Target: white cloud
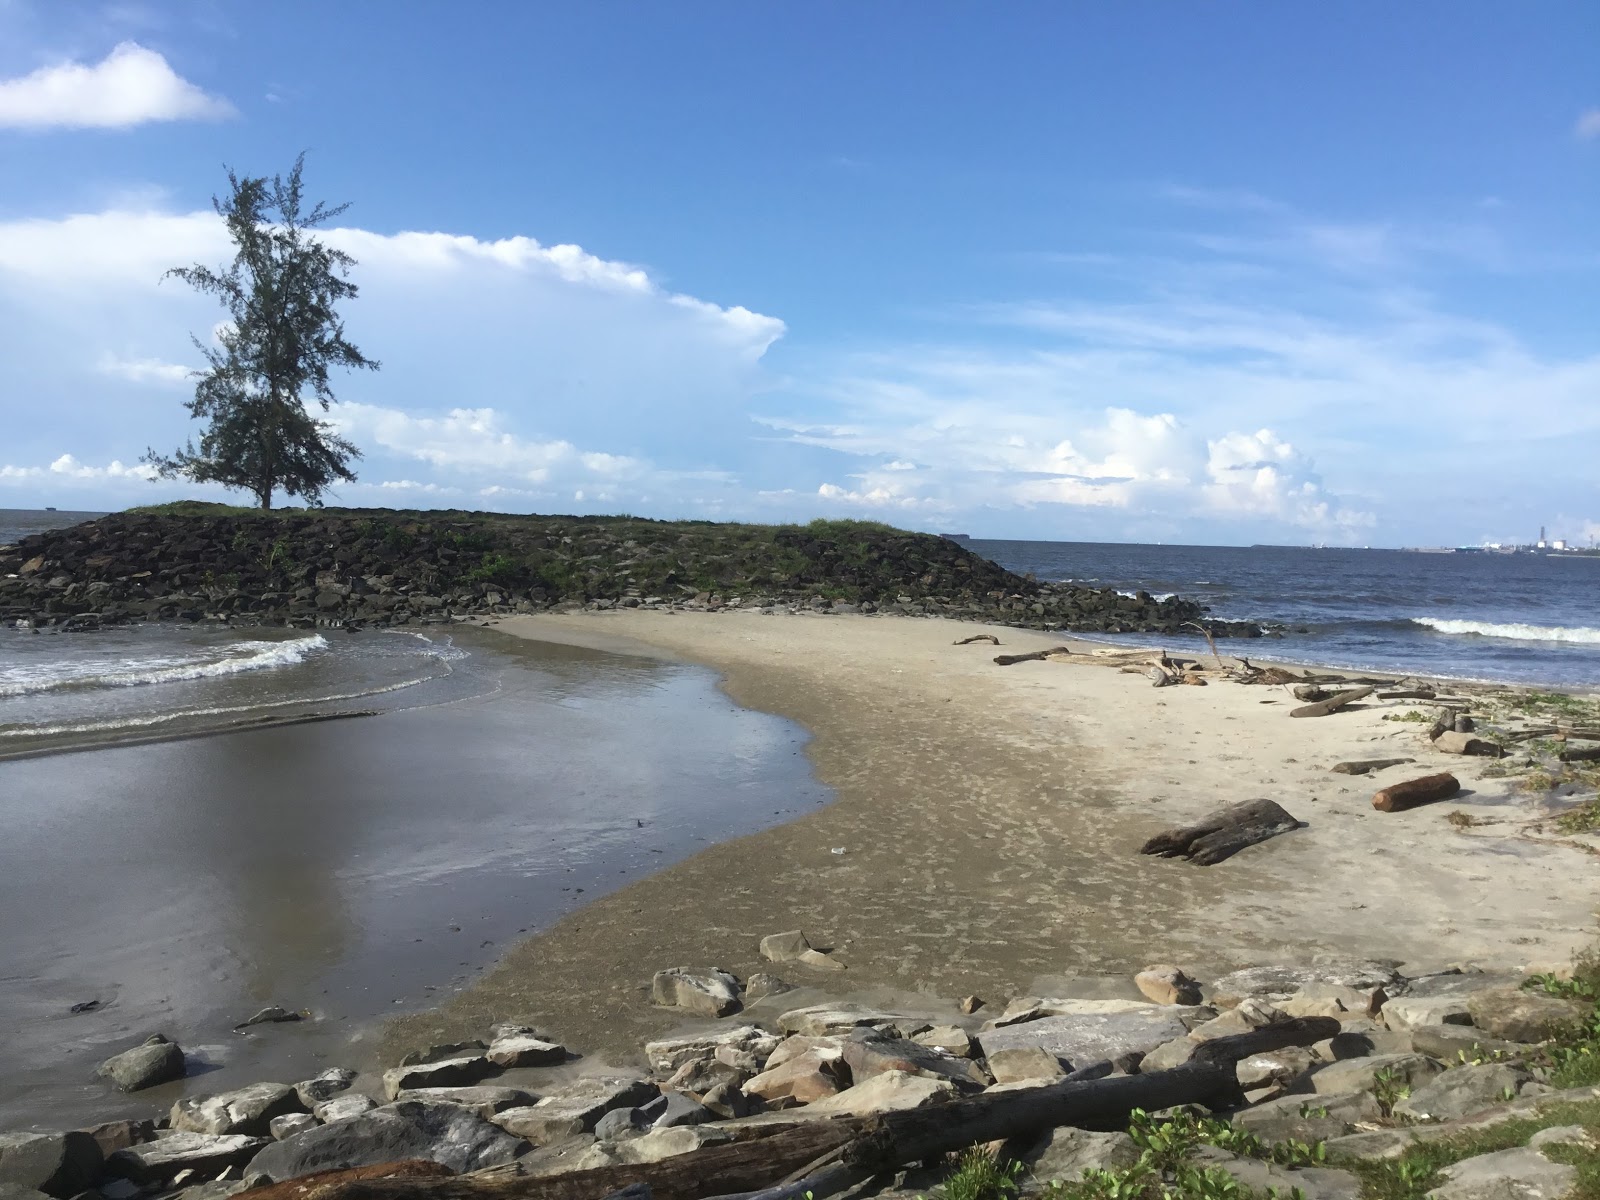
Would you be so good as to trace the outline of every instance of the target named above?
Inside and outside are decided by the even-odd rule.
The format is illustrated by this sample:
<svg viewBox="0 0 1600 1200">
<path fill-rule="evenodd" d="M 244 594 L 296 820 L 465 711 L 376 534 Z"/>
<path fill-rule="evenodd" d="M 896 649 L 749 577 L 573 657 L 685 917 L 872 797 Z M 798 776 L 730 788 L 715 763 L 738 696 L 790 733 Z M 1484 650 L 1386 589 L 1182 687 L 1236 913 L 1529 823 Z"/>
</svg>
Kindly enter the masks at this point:
<svg viewBox="0 0 1600 1200">
<path fill-rule="evenodd" d="M 64 128 L 125 128 L 149 122 L 190 119 L 219 120 L 236 114 L 231 103 L 210 95 L 175 73 L 162 55 L 130 41 L 119 44 L 99 64 L 65 63 L 41 68 L 28 75 L 0 82 L 0 127 L 31 129 Z"/>
<path fill-rule="evenodd" d="M 1600 108 L 1593 108 L 1586 111 L 1580 115 L 1575 126 L 1575 134 L 1578 138 L 1586 140 L 1600 138 Z"/>
<path fill-rule="evenodd" d="M 156 358 L 122 359 L 109 356 L 101 360 L 98 369 L 103 373 L 115 376 L 135 383 L 176 384 L 186 384 L 190 382 L 193 368 L 180 364 L 168 363 Z"/>
<path fill-rule="evenodd" d="M 104 466 L 94 466 L 81 462 L 73 454 L 65 453 L 50 462 L 47 467 L 33 466 L 0 465 L 0 482 L 103 482 L 132 481 L 147 482 L 155 477 L 155 469 L 145 464 L 126 465 L 115 458 Z"/>
<path fill-rule="evenodd" d="M 816 495 L 827 501 L 841 503 L 857 509 L 864 508 L 914 510 L 943 510 L 950 506 L 937 498 L 912 495 L 881 483 L 868 482 L 858 489 L 852 489 L 829 483 L 820 484 Z"/>
</svg>

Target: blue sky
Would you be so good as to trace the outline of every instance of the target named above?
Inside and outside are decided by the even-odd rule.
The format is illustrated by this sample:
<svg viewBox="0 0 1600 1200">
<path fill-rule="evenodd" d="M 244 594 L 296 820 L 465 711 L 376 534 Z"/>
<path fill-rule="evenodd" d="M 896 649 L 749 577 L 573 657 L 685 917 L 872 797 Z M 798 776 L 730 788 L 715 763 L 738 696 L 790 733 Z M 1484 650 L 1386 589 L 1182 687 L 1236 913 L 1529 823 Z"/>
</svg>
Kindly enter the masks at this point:
<svg viewBox="0 0 1600 1200">
<path fill-rule="evenodd" d="M 350 334 L 385 370 L 339 381 L 335 420 L 367 453 L 333 502 L 776 520 L 852 514 L 982 537 L 1399 545 L 1600 535 L 1600 221 L 1600 7 L 1588 2 L 1269 5 L 439 3 L 0 2 L 0 506 L 113 507 L 205 491 L 143 479 L 139 456 L 188 436 L 186 372 L 221 313 L 160 275 L 169 266 L 228 257 L 209 203 L 227 164 L 249 174 L 284 170 L 303 148 L 313 194 L 353 205 L 333 238 L 359 258 Z"/>
</svg>

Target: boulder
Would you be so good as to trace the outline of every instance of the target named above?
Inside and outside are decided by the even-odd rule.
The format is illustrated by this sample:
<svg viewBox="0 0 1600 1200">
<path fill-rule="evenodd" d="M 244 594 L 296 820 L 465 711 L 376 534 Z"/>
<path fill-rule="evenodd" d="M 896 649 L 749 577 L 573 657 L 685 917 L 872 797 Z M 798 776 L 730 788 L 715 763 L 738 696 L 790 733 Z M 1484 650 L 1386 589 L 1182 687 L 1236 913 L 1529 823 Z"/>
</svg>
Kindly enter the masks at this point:
<svg viewBox="0 0 1600 1200">
<path fill-rule="evenodd" d="M 1386 1001 L 1387 995 L 1382 987 L 1354 988 L 1336 984 L 1312 983 L 1303 987 L 1276 1005 L 1282 1012 L 1291 1017 L 1329 1016 L 1342 1019 L 1347 1016 L 1374 1017 Z"/>
<path fill-rule="evenodd" d="M 1413 1089 L 1410 1096 L 1394 1105 L 1395 1115 L 1422 1121 L 1440 1121 L 1460 1118 L 1512 1100 L 1533 1077 L 1527 1070 L 1503 1063 L 1487 1063 L 1479 1065 L 1461 1066 L 1443 1073 Z"/>
<path fill-rule="evenodd" d="M 759 972 L 751 975 L 746 983 L 745 998 L 747 1003 L 753 1003 L 760 1000 L 795 990 L 793 986 L 777 976 L 769 973 Z"/>
<path fill-rule="evenodd" d="M 1448 1024 L 1415 1027 L 1408 1031 L 1412 1047 L 1417 1053 L 1424 1053 L 1453 1065 L 1463 1057 L 1470 1059 L 1495 1055 L 1524 1056 L 1537 1050 L 1534 1046 L 1491 1037 L 1470 1025 Z"/>
<path fill-rule="evenodd" d="M 856 1086 L 876 1075 L 889 1071 L 947 1079 L 969 1091 L 981 1090 L 993 1081 L 979 1065 L 970 1059 L 957 1058 L 907 1040 L 869 1029 L 857 1029 L 843 1042 L 842 1057 Z"/>
<path fill-rule="evenodd" d="M 1038 1047 L 1077 1069 L 1132 1053 L 1144 1054 L 1188 1033 L 1179 1007 L 1148 1004 L 1132 1009 L 1046 1017 L 980 1033 L 978 1039 L 985 1056 L 1014 1047 Z"/>
<path fill-rule="evenodd" d="M 1140 1072 L 1145 1073 L 1172 1069 L 1190 1061 L 1200 1044 L 1185 1035 L 1163 1043 L 1145 1054 L 1140 1063 Z M 991 1058 L 991 1070 L 995 1069 Z"/>
<path fill-rule="evenodd" d="M 1233 1123 L 1255 1134 L 1264 1141 L 1277 1142 L 1293 1140 L 1309 1143 L 1348 1134 L 1356 1123 L 1376 1120 L 1382 1115 L 1376 1098 L 1368 1091 L 1313 1096 L 1295 1095 L 1269 1101 L 1234 1114 Z"/>
<path fill-rule="evenodd" d="M 1200 1004 L 1201 995 L 1199 984 L 1178 967 L 1170 964 L 1158 964 L 1148 966 L 1134 976 L 1134 982 L 1141 993 L 1151 1001 L 1159 1004 L 1191 1006 Z"/>
<path fill-rule="evenodd" d="M 234 1027 L 236 1032 L 255 1026 L 265 1024 L 292 1023 L 304 1020 L 305 1014 L 276 1005 L 272 1005 L 262 1009 Z"/>
<path fill-rule="evenodd" d="M 318 1120 L 327 1125 L 361 1115 L 379 1107 L 376 1101 L 363 1094 L 352 1092 L 336 1096 L 315 1106 L 313 1111 Z"/>
<path fill-rule="evenodd" d="M 958 1026 L 948 1025 L 933 1027 L 914 1034 L 911 1040 L 920 1045 L 936 1049 L 959 1058 L 970 1058 L 976 1054 L 976 1046 L 969 1034 Z"/>
<path fill-rule="evenodd" d="M 357 1072 L 346 1068 L 334 1067 L 323 1071 L 311 1079 L 296 1084 L 294 1089 L 302 1104 L 310 1108 L 348 1090 L 357 1078 Z"/>
<path fill-rule="evenodd" d="M 738 980 L 730 973 L 718 968 L 699 970 L 677 967 L 657 972 L 652 981 L 652 1000 L 657 1005 L 679 1008 L 705 1016 L 720 1017 L 737 1012 L 741 1008 Z"/>
<path fill-rule="evenodd" d="M 529 1106 L 506 1109 L 491 1118 L 502 1128 L 537 1145 L 545 1145 L 565 1137 L 592 1132 L 601 1117 L 612 1110 L 636 1108 L 660 1094 L 657 1086 L 643 1079 L 614 1076 L 597 1076 L 579 1080 Z"/>
<path fill-rule="evenodd" d="M 1042 1083 L 1061 1078 L 1068 1074 L 1058 1058 L 1040 1047 L 1014 1047 L 995 1051 L 987 1057 L 987 1065 L 996 1082 L 1004 1084 L 1022 1082 Z"/>
<path fill-rule="evenodd" d="M 649 1164 L 696 1151 L 705 1146 L 732 1141 L 733 1135 L 725 1130 L 700 1126 L 687 1126 L 651 1131 L 637 1138 L 595 1144 L 577 1158 L 574 1169 L 585 1170 L 613 1166 L 629 1166 Z"/>
<path fill-rule="evenodd" d="M 1593 1004 L 1523 989 L 1507 987 L 1475 992 L 1468 999 L 1468 1008 L 1473 1024 L 1490 1036 L 1516 1042 L 1538 1042 L 1554 1036 L 1578 1032 L 1594 1010 Z"/>
<path fill-rule="evenodd" d="M 1458 1131 L 1445 1127 L 1419 1127 L 1385 1129 L 1349 1134 L 1329 1139 L 1325 1142 L 1329 1159 L 1359 1159 L 1373 1161 L 1387 1161 L 1402 1157 L 1415 1145 L 1443 1138 Z"/>
<path fill-rule="evenodd" d="M 646 1059 L 654 1073 L 660 1076 L 669 1075 L 691 1060 L 711 1058 L 722 1045 L 750 1052 L 762 1061 L 777 1045 L 780 1039 L 753 1025 L 741 1025 L 707 1034 L 699 1034 L 647 1042 L 644 1047 Z"/>
<path fill-rule="evenodd" d="M 269 1123 L 269 1134 L 274 1140 L 281 1141 L 315 1127 L 319 1124 L 318 1120 L 310 1113 L 286 1113 L 271 1119 Z"/>
<path fill-rule="evenodd" d="M 847 1033 L 854 1028 L 866 1026 L 881 1027 L 895 1025 L 909 1020 L 903 1015 L 888 1013 L 851 1003 L 817 1005 L 789 1011 L 778 1016 L 777 1025 L 786 1033 L 814 1036 L 828 1036 Z"/>
<path fill-rule="evenodd" d="M 423 1088 L 472 1086 L 496 1073 L 498 1069 L 481 1054 L 447 1059 L 425 1063 L 399 1066 L 383 1073 L 385 1096 L 392 1102 L 401 1092 Z"/>
<path fill-rule="evenodd" d="M 224 1093 L 180 1098 L 170 1112 L 170 1127 L 176 1131 L 210 1134 L 240 1133 L 255 1136 L 268 1136 L 271 1119 L 282 1114 L 303 1111 L 303 1106 L 294 1089 L 277 1083 L 259 1083 Z"/>
<path fill-rule="evenodd" d="M 318 1127 L 265 1147 L 250 1162 L 244 1177 L 257 1183 L 280 1182 L 316 1172 L 419 1159 L 442 1163 L 457 1174 L 507 1163 L 528 1148 L 522 1140 L 456 1105 L 404 1102 L 383 1107 L 350 1119 Z"/>
<path fill-rule="evenodd" d="M 1379 1072 L 1387 1072 L 1401 1086 L 1414 1089 L 1447 1069 L 1445 1064 L 1427 1056 L 1415 1053 L 1382 1055 L 1338 1061 L 1319 1068 L 1311 1077 L 1312 1088 L 1320 1095 L 1370 1092 L 1375 1086 Z"/>
<path fill-rule="evenodd" d="M 1360 1200 L 1362 1193 L 1361 1181 L 1354 1173 L 1334 1168 L 1288 1168 L 1250 1157 L 1235 1155 L 1211 1146 L 1201 1146 L 1192 1153 L 1191 1161 L 1196 1168 L 1223 1170 L 1253 1195 L 1301 1197 L 1305 1200 Z"/>
<path fill-rule="evenodd" d="M 47 1194 L 21 1185 L 0 1181 L 0 1200 L 50 1200 Z"/>
<path fill-rule="evenodd" d="M 405 1053 L 400 1060 L 399 1066 L 421 1065 L 466 1057 L 473 1057 L 487 1049 L 486 1043 L 477 1039 L 456 1042 L 432 1044 Z"/>
<path fill-rule="evenodd" d="M 1189 1035 L 1196 1043 L 1247 1033 L 1289 1020 L 1289 1015 L 1274 1005 L 1258 998 L 1251 997 L 1207 1021 L 1191 1026 Z"/>
<path fill-rule="evenodd" d="M 1139 1161 L 1141 1152 L 1125 1132 L 1097 1132 L 1065 1126 L 1056 1128 L 1025 1147 L 1014 1149 L 1009 1145 L 1001 1151 L 1001 1157 L 1023 1163 L 1028 1170 L 1020 1188 L 1025 1194 L 1045 1189 L 1053 1182 L 1076 1183 L 1086 1170 L 1119 1170 L 1131 1167 Z"/>
<path fill-rule="evenodd" d="M 710 1109 L 690 1096 L 676 1092 L 666 1092 L 636 1110 L 647 1120 L 650 1128 L 661 1129 L 703 1124 L 715 1120 L 717 1115 Z"/>
<path fill-rule="evenodd" d="M 824 1049 L 810 1049 L 775 1066 L 769 1066 L 767 1070 L 746 1082 L 741 1090 L 748 1096 L 758 1096 L 770 1104 L 782 1101 L 808 1104 L 835 1094 L 841 1090 L 841 1078 L 845 1070 L 837 1053 L 830 1054 Z"/>
<path fill-rule="evenodd" d="M 1485 971 L 1474 968 L 1468 969 L 1453 968 L 1415 977 L 1405 982 L 1404 995 L 1416 998 L 1443 996 L 1467 996 L 1475 992 L 1500 988 L 1520 986 L 1524 977 L 1519 973 L 1507 971 Z"/>
<path fill-rule="evenodd" d="M 108 1174 L 142 1183 L 163 1182 L 188 1169 L 211 1173 L 250 1162 L 257 1152 L 270 1144 L 266 1138 L 238 1134 L 222 1135 L 182 1132 L 171 1132 L 152 1141 L 117 1151 L 105 1161 Z"/>
<path fill-rule="evenodd" d="M 1246 1058 L 1236 1063 L 1236 1076 L 1240 1086 L 1249 1089 L 1272 1085 L 1287 1086 L 1302 1078 L 1316 1063 L 1310 1050 L 1299 1047 L 1289 1047 L 1283 1049 Z"/>
<path fill-rule="evenodd" d="M 70 1197 L 89 1188 L 98 1176 L 103 1160 L 101 1146 L 91 1134 L 75 1131 L 60 1133 L 0 1133 L 0 1184 L 35 1190 L 56 1197 Z"/>
<path fill-rule="evenodd" d="M 745 1095 L 741 1087 L 730 1082 L 719 1084 L 700 1096 L 700 1102 L 720 1119 L 727 1120 L 738 1120 L 750 1115 L 755 1111 L 756 1104 Z"/>
<path fill-rule="evenodd" d="M 533 1105 L 539 1097 L 525 1090 L 513 1087 L 479 1085 L 466 1087 L 445 1087 L 414 1089 L 401 1092 L 398 1099 L 402 1101 L 417 1101 L 433 1104 L 452 1104 L 466 1109 L 486 1119 L 506 1109 Z"/>
<path fill-rule="evenodd" d="M 1356 989 L 1382 988 L 1396 990 L 1400 978 L 1394 965 L 1388 962 L 1331 959 L 1304 966 L 1269 966 L 1248 968 L 1230 973 L 1215 981 L 1212 988 L 1212 1003 L 1222 1007 L 1233 1007 L 1245 999 L 1255 997 L 1280 1002 L 1311 985 L 1325 984 Z"/>
<path fill-rule="evenodd" d="M 1499 758 L 1505 753 L 1501 746 L 1491 741 L 1473 736 L 1470 732 L 1446 731 L 1433 741 L 1434 747 L 1446 753 L 1461 755 Z"/>
<path fill-rule="evenodd" d="M 1402 996 L 1388 1000 L 1382 1010 L 1382 1019 L 1387 1028 L 1395 1031 L 1412 1029 L 1423 1026 L 1448 1025 L 1466 1026 L 1472 1024 L 1466 996 Z"/>
<path fill-rule="evenodd" d="M 1179 1016 L 1189 1028 L 1215 1017 L 1217 1010 L 1204 1006 L 1163 1006 L 1149 1001 L 1118 998 L 1106 999 L 1021 997 L 1012 1001 L 1000 1015 L 987 1023 L 984 1030 L 991 1030 L 1053 1016 L 1098 1016 L 1131 1013 L 1147 1013 L 1158 1010 Z"/>
<path fill-rule="evenodd" d="M 139 1046 L 114 1056 L 102 1063 L 97 1072 L 100 1076 L 111 1079 L 122 1091 L 130 1093 L 182 1078 L 186 1072 L 186 1062 L 181 1048 L 158 1033 Z"/>
<path fill-rule="evenodd" d="M 532 1035 L 520 1034 L 508 1037 L 498 1038 L 488 1046 L 485 1056 L 492 1065 L 502 1068 L 539 1067 L 558 1064 L 566 1060 L 567 1052 L 564 1046 L 544 1040 Z"/>
<path fill-rule="evenodd" d="M 1429 1200 L 1560 1200 L 1572 1190 L 1578 1179 L 1578 1172 L 1575 1167 L 1551 1161 L 1538 1149 L 1524 1146 L 1466 1159 L 1444 1168 L 1441 1173 L 1444 1181 L 1426 1194 Z"/>
<path fill-rule="evenodd" d="M 1355 1018 L 1341 1022 L 1341 1032 L 1333 1037 L 1314 1044 L 1311 1050 L 1318 1059 L 1330 1062 L 1376 1055 L 1406 1054 L 1414 1051 L 1413 1040 L 1409 1031 L 1392 1031 L 1367 1018 Z"/>
<path fill-rule="evenodd" d="M 81 1131 L 94 1139 L 98 1145 L 103 1156 L 108 1156 L 117 1150 L 152 1140 L 155 1135 L 154 1121 L 146 1120 L 124 1119 L 101 1124 Z"/>
<path fill-rule="evenodd" d="M 863 1117 L 887 1112 L 914 1109 L 947 1102 L 957 1096 L 957 1090 L 949 1080 L 892 1070 L 878 1074 L 843 1091 L 808 1104 L 799 1114 L 807 1116 L 851 1115 Z"/>
<path fill-rule="evenodd" d="M 759 952 L 762 958 L 774 962 L 787 962 L 799 959 L 804 953 L 813 949 L 802 930 L 795 930 L 786 932 L 768 935 L 762 938 L 759 945 Z"/>
</svg>

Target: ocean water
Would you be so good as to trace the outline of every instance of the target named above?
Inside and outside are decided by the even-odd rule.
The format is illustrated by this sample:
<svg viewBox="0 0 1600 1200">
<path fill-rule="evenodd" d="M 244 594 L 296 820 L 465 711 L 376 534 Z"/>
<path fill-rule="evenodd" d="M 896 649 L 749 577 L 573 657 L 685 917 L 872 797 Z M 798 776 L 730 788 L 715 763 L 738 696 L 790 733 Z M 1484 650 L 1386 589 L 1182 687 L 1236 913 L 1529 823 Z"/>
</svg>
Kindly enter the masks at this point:
<svg viewBox="0 0 1600 1200">
<path fill-rule="evenodd" d="M 1206 547 L 1121 544 L 971 540 L 967 546 L 1013 571 L 1159 596 L 1172 592 L 1209 605 L 1216 617 L 1285 625 L 1289 631 L 1281 638 L 1227 644 L 1226 650 L 1264 661 L 1301 661 L 1348 668 L 1583 689 L 1600 688 L 1600 557 L 1577 557 L 1281 547 Z M 1169 648 L 1204 646 L 1200 637 L 1162 640 Z M 1115 639 L 1141 645 L 1152 644 L 1147 636 Z"/>
<path fill-rule="evenodd" d="M 15 542 L 24 536 L 54 528 L 59 528 L 97 518 L 107 514 L 97 511 L 64 511 L 29 509 L 0 509 L 0 545 L 7 545 Z"/>
</svg>

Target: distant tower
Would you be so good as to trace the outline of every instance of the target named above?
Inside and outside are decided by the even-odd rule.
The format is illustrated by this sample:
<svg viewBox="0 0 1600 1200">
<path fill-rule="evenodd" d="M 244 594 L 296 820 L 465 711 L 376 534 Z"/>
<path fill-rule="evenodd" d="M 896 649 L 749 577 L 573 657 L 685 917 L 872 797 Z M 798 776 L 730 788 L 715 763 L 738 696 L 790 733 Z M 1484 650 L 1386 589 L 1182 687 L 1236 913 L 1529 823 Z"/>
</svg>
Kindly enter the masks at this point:
<svg viewBox="0 0 1600 1200">
<path fill-rule="evenodd" d="M 1546 530 L 1545 526 L 1541 525 L 1538 542 L 1538 548 L 1546 548 Z"/>
</svg>

